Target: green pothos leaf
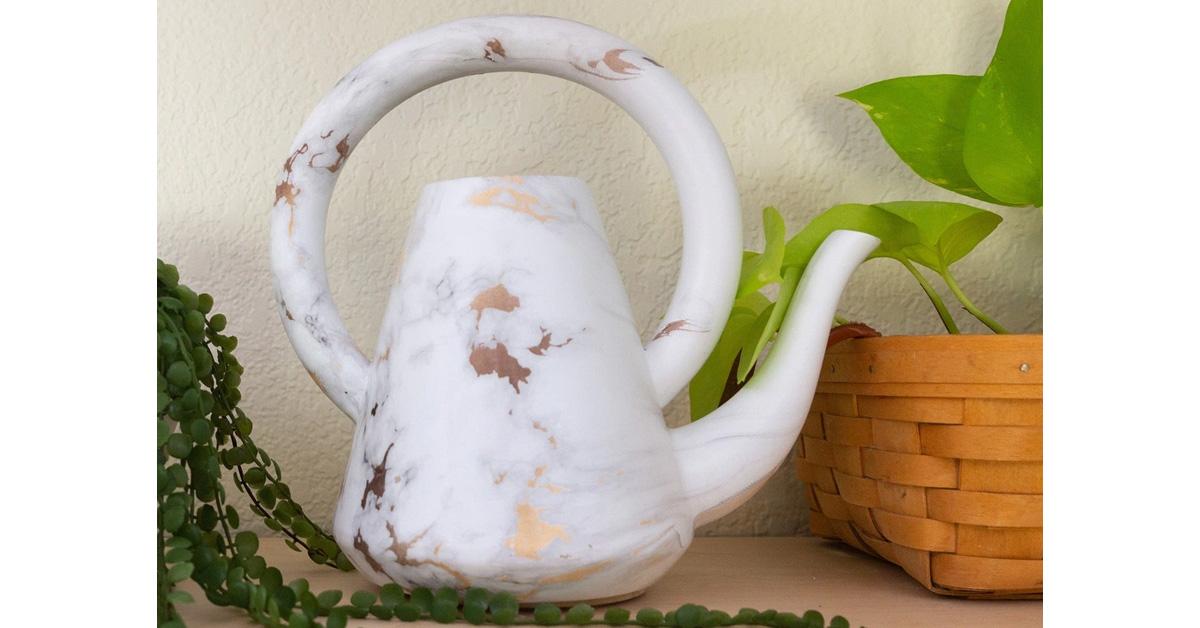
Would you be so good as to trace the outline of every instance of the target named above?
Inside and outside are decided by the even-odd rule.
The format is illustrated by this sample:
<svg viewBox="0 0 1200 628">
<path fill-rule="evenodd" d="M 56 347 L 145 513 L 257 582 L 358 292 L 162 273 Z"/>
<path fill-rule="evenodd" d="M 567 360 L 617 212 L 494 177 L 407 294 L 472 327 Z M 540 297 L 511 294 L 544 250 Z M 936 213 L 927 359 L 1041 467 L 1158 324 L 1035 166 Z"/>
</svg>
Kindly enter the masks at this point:
<svg viewBox="0 0 1200 628">
<path fill-rule="evenodd" d="M 737 375 L 738 384 L 744 382 L 750 371 L 754 367 L 760 349 L 758 345 L 763 331 L 768 325 L 776 308 L 786 312 L 786 304 L 775 303 L 767 306 L 747 329 L 744 335 L 743 344 L 740 348 Z"/>
<path fill-rule="evenodd" d="M 736 300 L 727 323 L 714 349 L 692 380 L 689 386 L 689 392 L 692 420 L 699 419 L 717 408 L 733 364 L 746 341 L 751 327 L 765 309 L 772 304 L 761 292 L 753 292 Z"/>
<path fill-rule="evenodd" d="M 999 225 L 1002 219 L 998 214 L 976 207 L 955 203 L 928 201 L 901 201 L 875 204 L 875 207 L 904 219 L 916 228 L 919 240 L 895 250 L 884 252 L 879 256 L 898 257 L 902 255 L 910 260 L 943 274 L 950 266 L 969 253 Z"/>
<path fill-rule="evenodd" d="M 980 188 L 1005 204 L 1042 206 L 1042 76 L 1042 2 L 1038 0 L 1012 0 L 1007 11 L 1004 27 L 994 55 L 971 100 L 966 120 L 962 156 L 967 171 Z"/>
<path fill-rule="evenodd" d="M 781 325 L 796 290 L 802 272 L 799 266 L 791 266 L 785 270 L 776 303 L 770 309 L 769 316 L 761 327 L 755 327 L 756 336 L 752 349 L 743 352 L 737 376 L 738 383 L 743 383 L 748 376 L 750 369 L 756 364 L 767 344 Z"/>
<path fill-rule="evenodd" d="M 940 74 L 900 77 L 876 82 L 839 95 L 860 105 L 879 129 L 885 140 L 901 159 L 919 176 L 940 187 L 980 200 L 993 203 L 1002 202 L 981 189 L 969 174 L 963 159 L 964 131 L 972 98 L 980 82 L 980 76 Z"/>
<path fill-rule="evenodd" d="M 763 253 L 750 256 L 744 255 L 737 295 L 741 297 L 754 292 L 770 284 L 779 282 L 781 278 L 781 269 L 785 247 L 786 229 L 783 218 L 775 207 L 765 207 L 763 211 L 765 245 Z"/>
</svg>

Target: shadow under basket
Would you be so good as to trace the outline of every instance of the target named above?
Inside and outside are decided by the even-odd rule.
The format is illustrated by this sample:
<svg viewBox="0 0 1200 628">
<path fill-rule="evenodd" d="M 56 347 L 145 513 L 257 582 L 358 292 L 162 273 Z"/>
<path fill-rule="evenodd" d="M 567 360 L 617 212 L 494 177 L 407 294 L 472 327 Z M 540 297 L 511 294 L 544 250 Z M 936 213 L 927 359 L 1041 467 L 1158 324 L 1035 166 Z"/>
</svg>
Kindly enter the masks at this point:
<svg viewBox="0 0 1200 628">
<path fill-rule="evenodd" d="M 838 540 L 898 565 L 928 589 L 939 594 L 978 598 L 1041 598 L 1042 592 L 1042 343 L 1041 335 L 871 337 L 843 342 L 828 349 L 812 407 L 797 447 L 797 472 L 806 485 L 813 534 Z"/>
</svg>

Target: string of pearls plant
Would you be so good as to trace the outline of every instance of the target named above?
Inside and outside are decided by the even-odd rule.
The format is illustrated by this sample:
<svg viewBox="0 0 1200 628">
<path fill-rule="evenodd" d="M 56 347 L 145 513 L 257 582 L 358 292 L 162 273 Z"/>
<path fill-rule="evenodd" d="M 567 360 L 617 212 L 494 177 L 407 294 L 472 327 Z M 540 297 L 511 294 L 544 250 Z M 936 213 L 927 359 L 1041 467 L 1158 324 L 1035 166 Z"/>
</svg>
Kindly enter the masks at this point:
<svg viewBox="0 0 1200 628">
<path fill-rule="evenodd" d="M 797 628 L 826 628 L 825 618 L 818 612 L 793 613 L 745 608 L 733 615 L 690 603 L 671 611 L 609 607 L 600 614 L 586 603 L 565 610 L 545 603 L 524 614 L 515 596 L 473 588 L 462 594 L 453 589 L 418 588 L 408 593 L 395 584 L 352 593 L 346 605 L 341 590 L 314 591 L 302 577 L 285 584 L 283 574 L 258 554 L 259 538 L 253 531 L 239 530 L 240 514 L 228 501 L 221 471 L 231 471 L 234 486 L 249 497 L 252 511 L 272 530 L 283 535 L 289 548 L 305 552 L 313 562 L 349 572 L 353 567 L 329 534 L 320 528 L 292 498 L 278 463 L 252 441 L 253 422 L 237 407 L 241 397 L 238 387 L 244 370 L 233 355 L 238 338 L 223 333 L 228 324 L 223 314 L 212 314 L 213 298 L 180 284 L 176 267 L 157 261 L 157 548 L 157 613 L 160 628 L 183 628 L 177 605 L 194 601 L 190 594 L 175 585 L 191 577 L 212 604 L 242 608 L 252 620 L 265 626 L 342 628 L 352 618 L 376 617 L 383 620 L 488 623 L 499 625 L 611 625 L 702 627 L 739 624 Z M 829 621 L 828 628 L 850 628 L 846 619 L 838 615 Z"/>
</svg>

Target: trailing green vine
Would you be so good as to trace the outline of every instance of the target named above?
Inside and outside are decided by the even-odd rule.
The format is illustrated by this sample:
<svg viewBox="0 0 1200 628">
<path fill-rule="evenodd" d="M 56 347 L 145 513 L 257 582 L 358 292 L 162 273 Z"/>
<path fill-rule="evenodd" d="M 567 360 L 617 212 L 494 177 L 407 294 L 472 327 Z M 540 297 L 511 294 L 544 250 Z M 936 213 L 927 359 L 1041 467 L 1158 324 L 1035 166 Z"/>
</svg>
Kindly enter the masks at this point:
<svg viewBox="0 0 1200 628">
<path fill-rule="evenodd" d="M 176 267 L 157 261 L 157 422 L 158 578 L 157 613 L 160 628 L 183 627 L 178 605 L 194 601 L 189 593 L 175 586 L 190 577 L 213 605 L 242 608 L 253 621 L 266 626 L 341 628 L 352 618 L 396 619 L 406 622 L 428 619 L 441 623 L 520 625 L 618 625 L 696 627 L 740 624 L 798 628 L 850 628 L 846 619 L 837 615 L 827 622 L 817 610 L 796 613 L 744 608 L 734 615 L 691 603 L 665 613 L 649 607 L 636 611 L 611 606 L 598 615 L 592 606 L 580 603 L 565 611 L 552 604 L 542 604 L 523 614 L 514 595 L 475 588 L 467 590 L 418 588 L 408 593 L 392 582 L 375 591 L 355 591 L 344 604 L 342 590 L 313 591 L 303 577 L 285 584 L 283 574 L 259 554 L 259 537 L 253 532 L 239 529 L 242 520 L 236 508 L 228 504 L 221 470 L 230 471 L 234 486 L 250 498 L 250 508 L 272 530 L 283 535 L 289 548 L 304 552 L 316 563 L 348 571 L 353 567 L 329 534 L 323 531 L 292 498 L 278 463 L 252 441 L 253 423 L 238 406 L 243 368 L 233 355 L 238 338 L 224 333 L 228 322 L 223 314 L 212 314 L 213 298 L 180 284 Z"/>
</svg>

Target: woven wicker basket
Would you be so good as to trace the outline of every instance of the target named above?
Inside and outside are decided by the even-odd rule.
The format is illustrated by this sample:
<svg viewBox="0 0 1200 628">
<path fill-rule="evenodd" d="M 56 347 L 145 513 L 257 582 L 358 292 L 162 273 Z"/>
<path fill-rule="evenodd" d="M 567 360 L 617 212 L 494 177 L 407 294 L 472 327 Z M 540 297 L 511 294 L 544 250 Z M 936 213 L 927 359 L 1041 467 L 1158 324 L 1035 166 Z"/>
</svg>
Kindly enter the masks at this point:
<svg viewBox="0 0 1200 628">
<path fill-rule="evenodd" d="M 827 352 L 815 399 L 797 447 L 798 475 L 806 483 L 813 533 L 843 542 L 897 564 L 932 592 L 949 595 L 990 598 L 1039 598 L 1042 588 L 1042 336 L 939 336 L 866 338 L 840 343 Z"/>
</svg>

